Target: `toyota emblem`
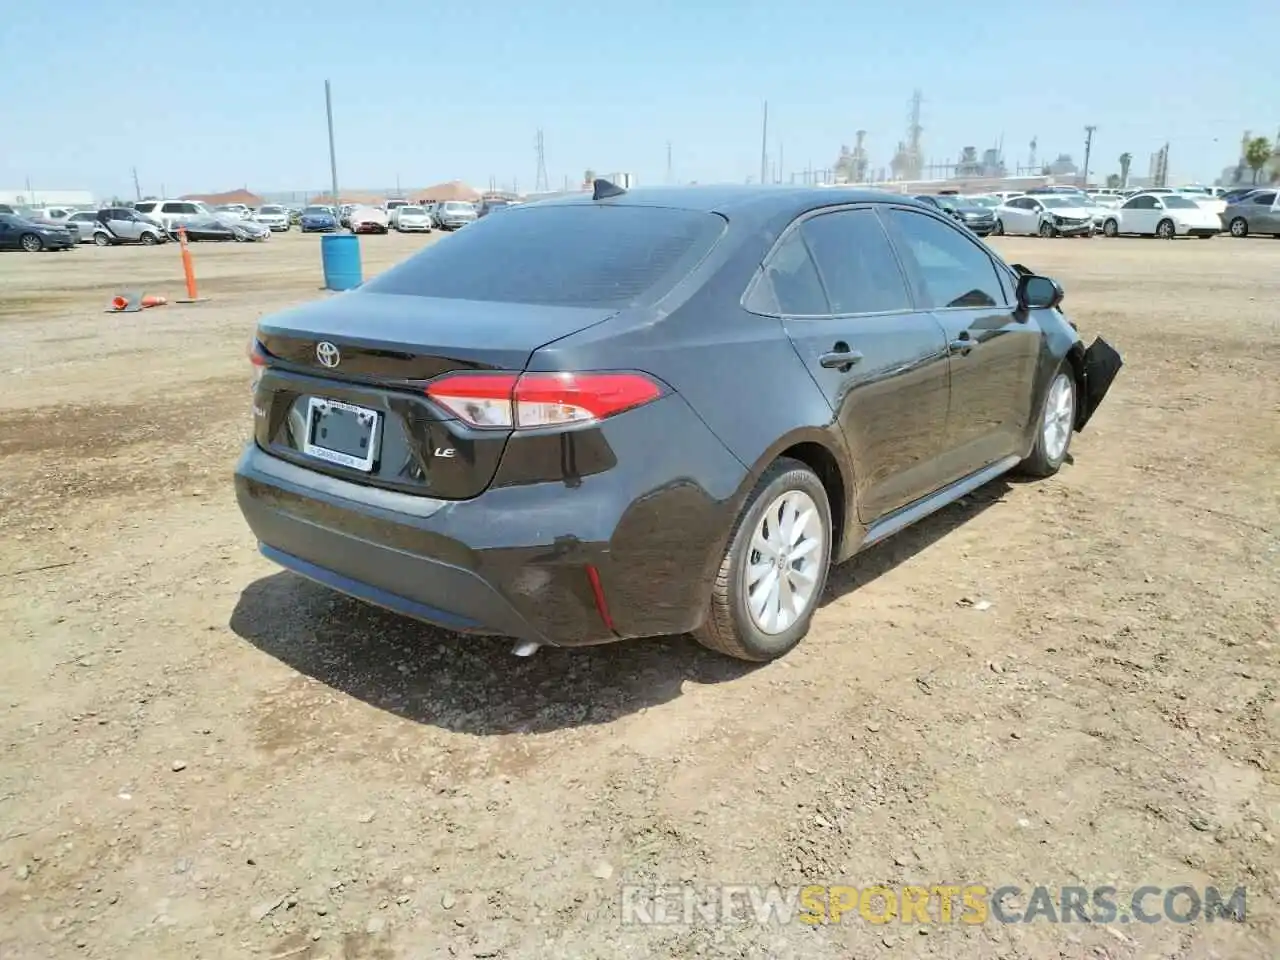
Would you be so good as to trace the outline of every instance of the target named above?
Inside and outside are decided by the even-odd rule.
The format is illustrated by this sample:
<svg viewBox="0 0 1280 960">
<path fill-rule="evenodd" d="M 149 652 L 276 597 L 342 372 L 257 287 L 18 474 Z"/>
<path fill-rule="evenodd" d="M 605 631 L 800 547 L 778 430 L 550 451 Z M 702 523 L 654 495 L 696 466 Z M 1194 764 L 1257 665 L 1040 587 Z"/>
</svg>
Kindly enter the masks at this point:
<svg viewBox="0 0 1280 960">
<path fill-rule="evenodd" d="M 333 368 L 339 365 L 341 359 L 341 355 L 338 347 L 330 341 L 320 341 L 316 347 L 316 355 L 320 364 L 328 368 Z"/>
</svg>

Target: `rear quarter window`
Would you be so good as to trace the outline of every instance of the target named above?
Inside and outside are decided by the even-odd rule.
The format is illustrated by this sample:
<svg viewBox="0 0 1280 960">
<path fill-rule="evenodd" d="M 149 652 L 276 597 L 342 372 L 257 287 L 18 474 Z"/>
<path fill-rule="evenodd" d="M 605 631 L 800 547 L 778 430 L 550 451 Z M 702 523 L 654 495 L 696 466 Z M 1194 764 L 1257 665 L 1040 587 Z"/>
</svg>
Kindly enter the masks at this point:
<svg viewBox="0 0 1280 960">
<path fill-rule="evenodd" d="M 362 287 L 367 292 L 484 301 L 584 307 L 624 307 L 653 302 L 665 295 L 707 255 L 725 230 L 726 220 L 709 212 L 657 207 L 582 204 L 514 209 L 500 217 L 482 218 L 443 242 L 436 243 Z"/>
</svg>

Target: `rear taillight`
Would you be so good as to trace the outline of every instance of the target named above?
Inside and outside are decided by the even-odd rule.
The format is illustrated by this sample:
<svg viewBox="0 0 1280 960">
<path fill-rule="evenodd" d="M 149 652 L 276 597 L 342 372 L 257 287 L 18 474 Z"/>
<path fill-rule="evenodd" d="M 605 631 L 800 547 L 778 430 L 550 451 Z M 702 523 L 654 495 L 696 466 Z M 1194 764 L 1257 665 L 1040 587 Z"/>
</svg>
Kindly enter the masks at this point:
<svg viewBox="0 0 1280 960">
<path fill-rule="evenodd" d="M 638 373 L 579 372 L 575 373 L 525 373 L 453 374 L 442 377 L 428 385 L 426 393 L 434 401 L 473 427 L 516 429 L 578 424 L 597 421 L 650 402 L 663 395 L 663 388 L 653 379 Z"/>
<path fill-rule="evenodd" d="M 248 357 L 253 367 L 253 373 L 251 381 L 251 389 L 256 391 L 257 386 L 267 365 L 267 355 L 265 350 L 257 339 L 253 337 L 248 344 L 247 351 Z"/>
<path fill-rule="evenodd" d="M 250 361 L 255 367 L 265 367 L 267 364 L 267 355 L 265 350 L 259 341 L 255 337 L 250 339 L 247 349 L 247 354 Z"/>
</svg>

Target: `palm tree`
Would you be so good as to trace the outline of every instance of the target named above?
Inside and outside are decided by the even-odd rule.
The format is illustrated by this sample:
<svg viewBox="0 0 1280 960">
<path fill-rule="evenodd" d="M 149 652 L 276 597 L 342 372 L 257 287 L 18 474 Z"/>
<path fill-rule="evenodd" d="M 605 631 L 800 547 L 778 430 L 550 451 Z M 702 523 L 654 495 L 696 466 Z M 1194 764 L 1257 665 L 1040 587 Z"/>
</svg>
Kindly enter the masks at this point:
<svg viewBox="0 0 1280 960">
<path fill-rule="evenodd" d="M 1245 162 L 1252 171 L 1252 183 L 1257 184 L 1260 172 L 1272 155 L 1272 145 L 1266 137 L 1258 137 L 1249 141 L 1245 148 L 1244 157 Z"/>
<path fill-rule="evenodd" d="M 1119 158 L 1120 170 L 1120 185 L 1126 188 L 1133 155 L 1125 151 Z"/>
</svg>

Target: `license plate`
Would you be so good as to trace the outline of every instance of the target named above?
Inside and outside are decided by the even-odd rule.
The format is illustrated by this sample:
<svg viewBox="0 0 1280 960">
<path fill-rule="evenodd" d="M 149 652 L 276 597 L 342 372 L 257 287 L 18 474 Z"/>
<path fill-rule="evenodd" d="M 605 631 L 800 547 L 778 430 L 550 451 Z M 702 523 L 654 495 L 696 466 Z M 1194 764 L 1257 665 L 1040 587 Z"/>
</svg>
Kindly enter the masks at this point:
<svg viewBox="0 0 1280 960">
<path fill-rule="evenodd" d="M 337 401 L 312 396 L 309 400 L 307 433 L 303 451 L 308 455 L 367 473 L 372 470 L 377 454 L 380 415 L 377 411 Z"/>
</svg>

